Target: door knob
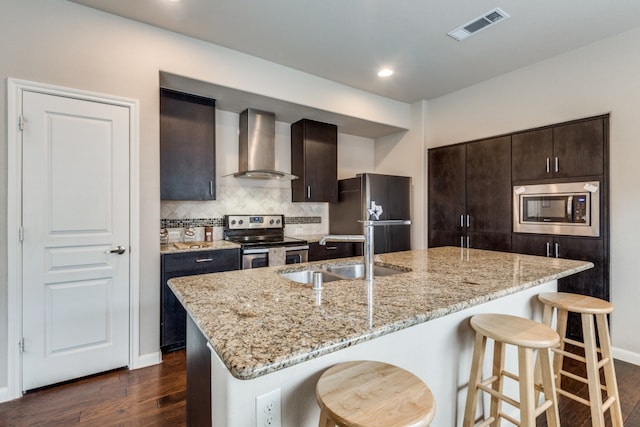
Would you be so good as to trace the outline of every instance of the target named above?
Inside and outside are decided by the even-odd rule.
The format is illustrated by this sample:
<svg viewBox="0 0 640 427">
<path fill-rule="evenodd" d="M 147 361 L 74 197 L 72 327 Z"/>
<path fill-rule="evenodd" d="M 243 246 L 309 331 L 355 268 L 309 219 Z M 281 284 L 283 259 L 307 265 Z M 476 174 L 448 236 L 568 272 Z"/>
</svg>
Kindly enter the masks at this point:
<svg viewBox="0 0 640 427">
<path fill-rule="evenodd" d="M 114 249 L 110 249 L 112 250 L 105 252 L 108 253 L 115 254 L 119 254 L 119 255 L 124 253 L 125 252 L 125 248 L 122 246 L 118 246 Z"/>
</svg>

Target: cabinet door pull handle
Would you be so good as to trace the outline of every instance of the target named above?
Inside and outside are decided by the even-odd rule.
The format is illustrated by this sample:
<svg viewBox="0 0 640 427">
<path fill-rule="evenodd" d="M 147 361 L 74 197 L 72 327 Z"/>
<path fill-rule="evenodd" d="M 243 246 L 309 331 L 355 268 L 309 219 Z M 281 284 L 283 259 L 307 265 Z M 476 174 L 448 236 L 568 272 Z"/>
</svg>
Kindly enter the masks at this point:
<svg viewBox="0 0 640 427">
<path fill-rule="evenodd" d="M 555 172 L 559 172 L 559 158 L 557 157 L 555 157 Z"/>
<path fill-rule="evenodd" d="M 470 215 L 466 215 L 466 227 L 469 228 L 470 226 Z"/>
<path fill-rule="evenodd" d="M 310 199 L 311 195 L 311 187 L 309 186 L 307 186 L 307 198 Z"/>
<path fill-rule="evenodd" d="M 460 216 L 460 227 L 464 227 L 464 216 L 462 213 Z"/>
<path fill-rule="evenodd" d="M 555 257 L 558 258 L 559 258 L 559 244 L 557 243 L 555 243 Z"/>
<path fill-rule="evenodd" d="M 546 172 L 549 173 L 551 172 L 550 167 L 550 159 L 548 156 L 546 159 Z"/>
<path fill-rule="evenodd" d="M 461 236 L 460 239 L 460 246 L 462 250 L 464 247 L 464 236 Z"/>
<path fill-rule="evenodd" d="M 337 250 L 337 246 L 325 246 L 325 249 L 328 250 Z"/>
<path fill-rule="evenodd" d="M 213 182 L 211 179 L 209 182 L 209 192 L 212 197 L 214 193 L 214 187 Z"/>
<path fill-rule="evenodd" d="M 468 235 L 466 238 L 466 246 L 468 250 L 470 247 L 470 238 Z"/>
<path fill-rule="evenodd" d="M 203 258 L 201 259 L 196 259 L 195 262 L 198 263 L 210 262 L 213 261 L 213 258 Z"/>
<path fill-rule="evenodd" d="M 549 257 L 551 256 L 551 244 L 550 242 L 546 242 L 546 256 Z"/>
</svg>

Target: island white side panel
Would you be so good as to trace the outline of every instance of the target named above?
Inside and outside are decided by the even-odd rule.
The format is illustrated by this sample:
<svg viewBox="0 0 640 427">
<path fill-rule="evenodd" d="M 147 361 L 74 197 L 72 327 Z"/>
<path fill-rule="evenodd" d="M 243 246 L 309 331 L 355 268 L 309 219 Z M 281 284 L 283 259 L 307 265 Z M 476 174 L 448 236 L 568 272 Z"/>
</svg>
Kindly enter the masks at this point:
<svg viewBox="0 0 640 427">
<path fill-rule="evenodd" d="M 471 316 L 481 313 L 499 313 L 516 315 L 540 321 L 542 309 L 536 295 L 543 292 L 556 292 L 558 282 L 552 281 L 536 287 L 414 326 L 251 380 L 240 380 L 233 377 L 213 350 L 212 354 L 212 422 L 214 427 L 256 427 L 256 397 L 280 387 L 282 395 L 282 427 L 317 427 L 319 411 L 315 398 L 315 384 L 324 370 L 337 363 L 360 359 L 377 360 L 394 364 L 412 372 L 425 381 L 432 391 L 436 400 L 436 414 L 431 427 L 461 426 L 467 390 L 474 338 L 469 322 Z M 517 373 L 516 354 L 513 348 L 507 352 L 507 369 Z M 486 358 L 485 372 L 489 372 L 491 362 Z M 513 387 L 513 395 L 517 398 L 517 390 Z M 485 406 L 488 412 L 488 400 L 485 399 Z"/>
</svg>

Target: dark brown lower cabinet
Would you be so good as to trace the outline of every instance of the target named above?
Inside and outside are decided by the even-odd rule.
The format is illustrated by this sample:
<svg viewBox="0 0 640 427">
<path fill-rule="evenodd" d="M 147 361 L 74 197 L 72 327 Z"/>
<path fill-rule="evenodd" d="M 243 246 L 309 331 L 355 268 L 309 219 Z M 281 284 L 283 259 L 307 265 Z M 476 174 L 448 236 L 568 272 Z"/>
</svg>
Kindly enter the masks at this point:
<svg viewBox="0 0 640 427">
<path fill-rule="evenodd" d="M 484 249 L 505 252 L 511 252 L 511 233 L 495 233 L 473 232 L 468 232 L 464 234 L 460 231 L 431 230 L 429 234 L 429 247 L 451 246 L 455 246 L 463 248 Z"/>
<path fill-rule="evenodd" d="M 186 336 L 186 311 L 168 286 L 168 280 L 172 278 L 240 269 L 240 249 L 224 249 L 220 250 L 199 251 L 165 254 L 161 256 L 161 307 L 160 342 L 162 351 L 166 352 L 184 348 Z"/>
<path fill-rule="evenodd" d="M 609 290 L 608 272 L 606 270 L 604 243 L 602 239 L 596 238 L 564 236 L 521 234 L 514 233 L 512 239 L 513 252 L 534 255 L 589 261 L 594 264 L 594 268 L 558 280 L 558 291 L 582 294 L 606 300 L 610 299 Z M 568 335 L 575 338 L 581 338 L 581 325 L 579 317 L 571 314 L 568 324 Z"/>
</svg>

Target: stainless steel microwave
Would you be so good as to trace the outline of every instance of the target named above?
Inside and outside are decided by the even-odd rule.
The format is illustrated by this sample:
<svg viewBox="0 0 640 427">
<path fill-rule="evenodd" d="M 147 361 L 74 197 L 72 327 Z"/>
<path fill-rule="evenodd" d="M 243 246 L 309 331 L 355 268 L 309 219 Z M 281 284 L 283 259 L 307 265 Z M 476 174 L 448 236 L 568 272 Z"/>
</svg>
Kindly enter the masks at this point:
<svg viewBox="0 0 640 427">
<path fill-rule="evenodd" d="M 581 182 L 515 186 L 513 190 L 513 232 L 598 237 L 600 232 L 600 211 L 599 182 Z"/>
</svg>

